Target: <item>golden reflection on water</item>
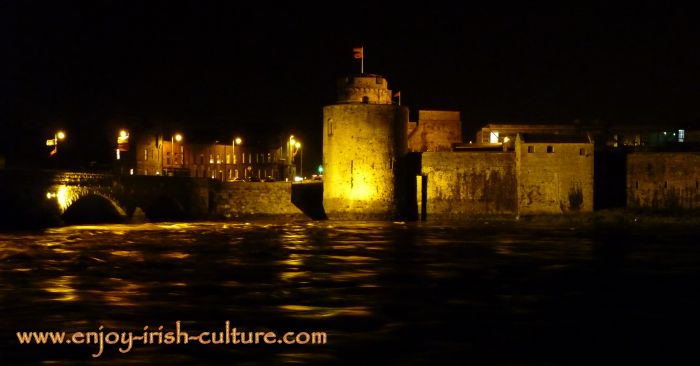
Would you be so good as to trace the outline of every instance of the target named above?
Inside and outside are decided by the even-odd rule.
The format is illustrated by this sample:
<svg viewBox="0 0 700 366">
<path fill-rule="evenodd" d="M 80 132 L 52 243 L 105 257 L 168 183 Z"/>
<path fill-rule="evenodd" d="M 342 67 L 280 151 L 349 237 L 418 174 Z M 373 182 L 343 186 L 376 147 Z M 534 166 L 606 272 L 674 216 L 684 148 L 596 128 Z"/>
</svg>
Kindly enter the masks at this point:
<svg viewBox="0 0 700 366">
<path fill-rule="evenodd" d="M 181 252 L 172 252 L 170 253 L 166 253 L 162 254 L 163 257 L 177 259 L 184 259 L 190 257 L 190 254 Z"/>
<path fill-rule="evenodd" d="M 131 307 L 136 306 L 140 303 L 136 299 L 144 295 L 143 286 L 137 284 L 123 279 L 115 278 L 110 278 L 109 282 L 113 284 L 110 288 L 103 291 L 101 291 L 103 300 L 113 306 Z"/>
<path fill-rule="evenodd" d="M 367 307 L 363 306 L 354 306 L 337 308 L 331 307 L 312 306 L 295 304 L 291 304 L 289 305 L 282 305 L 278 307 L 283 311 L 291 312 L 290 316 L 300 318 L 309 318 L 347 316 L 364 317 L 372 315 L 372 311 Z"/>
<path fill-rule="evenodd" d="M 304 259 L 301 255 L 292 253 L 293 254 L 290 254 L 289 258 L 282 260 L 279 261 L 279 265 L 280 264 L 286 265 L 290 267 L 295 267 L 302 266 L 304 263 Z"/>
<path fill-rule="evenodd" d="M 115 250 L 110 253 L 114 256 L 125 257 L 131 258 L 131 259 L 139 262 L 143 262 L 144 260 L 142 253 L 143 252 L 131 250 Z"/>
<path fill-rule="evenodd" d="M 53 300 L 70 302 L 80 300 L 77 292 L 73 285 L 77 277 L 75 276 L 61 276 L 57 278 L 47 281 L 45 281 L 43 289 L 48 292 L 57 295 L 58 297 L 53 298 Z"/>
<path fill-rule="evenodd" d="M 356 256 L 350 255 L 348 256 L 327 256 L 327 258 L 332 259 L 339 261 L 353 262 L 362 263 L 377 261 L 379 259 L 365 256 Z"/>
</svg>

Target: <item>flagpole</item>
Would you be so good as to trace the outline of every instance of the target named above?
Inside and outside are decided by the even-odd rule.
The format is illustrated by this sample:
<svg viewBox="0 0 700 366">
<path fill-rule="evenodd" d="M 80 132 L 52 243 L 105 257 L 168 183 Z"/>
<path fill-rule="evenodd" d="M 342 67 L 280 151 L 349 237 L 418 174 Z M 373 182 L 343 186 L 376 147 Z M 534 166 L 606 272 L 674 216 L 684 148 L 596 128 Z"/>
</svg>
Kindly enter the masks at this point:
<svg viewBox="0 0 700 366">
<path fill-rule="evenodd" d="M 364 47 L 362 47 L 362 51 L 361 64 L 361 74 L 364 74 Z"/>
</svg>

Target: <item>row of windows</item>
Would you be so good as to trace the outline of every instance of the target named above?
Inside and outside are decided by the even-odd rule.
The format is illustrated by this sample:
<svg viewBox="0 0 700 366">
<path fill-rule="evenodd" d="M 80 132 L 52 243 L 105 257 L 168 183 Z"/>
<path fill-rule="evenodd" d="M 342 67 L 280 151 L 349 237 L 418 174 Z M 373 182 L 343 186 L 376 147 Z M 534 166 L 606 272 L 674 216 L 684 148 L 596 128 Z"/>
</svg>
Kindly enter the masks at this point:
<svg viewBox="0 0 700 366">
<path fill-rule="evenodd" d="M 241 158 L 240 163 L 269 163 L 273 162 L 273 157 L 271 153 L 255 153 L 257 154 L 250 153 L 246 154 L 240 154 Z M 234 155 L 233 160 L 231 154 L 226 154 L 224 161 L 221 154 L 209 154 L 209 164 L 221 164 L 225 162 L 224 164 L 239 163 Z M 143 161 L 147 161 L 154 158 L 154 149 L 144 149 Z M 205 155 L 200 153 L 198 164 L 204 164 Z M 165 152 L 167 164 L 170 164 L 170 152 Z M 180 154 L 176 153 L 175 155 L 176 161 Z"/>
<path fill-rule="evenodd" d="M 237 178 L 242 178 L 247 179 L 251 177 L 254 177 L 262 179 L 267 177 L 278 178 L 277 173 L 275 169 L 254 169 L 250 166 L 246 169 L 240 169 L 242 170 L 228 168 L 223 170 L 216 170 L 209 168 L 206 166 L 195 166 L 193 169 L 193 176 L 202 178 L 206 177 L 215 179 L 225 178 L 231 180 Z"/>
</svg>

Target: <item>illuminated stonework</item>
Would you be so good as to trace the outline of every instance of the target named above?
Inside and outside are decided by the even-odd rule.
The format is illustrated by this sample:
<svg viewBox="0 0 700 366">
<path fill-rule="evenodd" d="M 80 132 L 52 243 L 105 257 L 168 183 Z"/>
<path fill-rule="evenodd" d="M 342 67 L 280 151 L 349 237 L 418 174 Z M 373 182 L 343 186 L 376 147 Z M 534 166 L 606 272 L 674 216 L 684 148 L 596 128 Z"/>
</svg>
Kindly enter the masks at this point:
<svg viewBox="0 0 700 366">
<path fill-rule="evenodd" d="M 408 120 L 408 109 L 391 103 L 391 92 L 387 87 L 386 80 L 379 76 L 363 76 L 341 80 L 339 103 L 324 107 L 323 145 L 324 189 L 324 209 L 329 217 L 348 217 L 355 218 L 368 217 L 385 218 L 398 216 L 397 177 L 398 162 L 402 160 L 407 151 L 406 127 Z"/>
</svg>

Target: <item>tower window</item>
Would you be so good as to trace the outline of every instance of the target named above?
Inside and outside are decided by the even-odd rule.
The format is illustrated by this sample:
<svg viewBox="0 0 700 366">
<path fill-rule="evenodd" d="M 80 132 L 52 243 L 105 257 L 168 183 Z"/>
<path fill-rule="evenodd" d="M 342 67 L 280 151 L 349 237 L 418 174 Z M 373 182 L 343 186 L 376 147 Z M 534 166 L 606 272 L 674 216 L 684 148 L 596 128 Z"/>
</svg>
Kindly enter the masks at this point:
<svg viewBox="0 0 700 366">
<path fill-rule="evenodd" d="M 367 96 L 363 96 L 362 99 L 362 103 L 366 104 L 369 103 L 369 97 Z"/>
<path fill-rule="evenodd" d="M 333 119 L 331 119 L 329 118 L 327 122 L 327 132 L 328 136 L 332 136 L 333 134 Z"/>
<path fill-rule="evenodd" d="M 583 156 L 584 156 L 586 151 L 585 148 L 581 148 L 580 151 L 580 155 Z"/>
<path fill-rule="evenodd" d="M 528 146 L 528 153 L 534 153 L 535 151 L 535 147 L 533 146 Z"/>
<path fill-rule="evenodd" d="M 553 153 L 553 146 L 549 145 L 547 147 L 547 153 Z"/>
</svg>

